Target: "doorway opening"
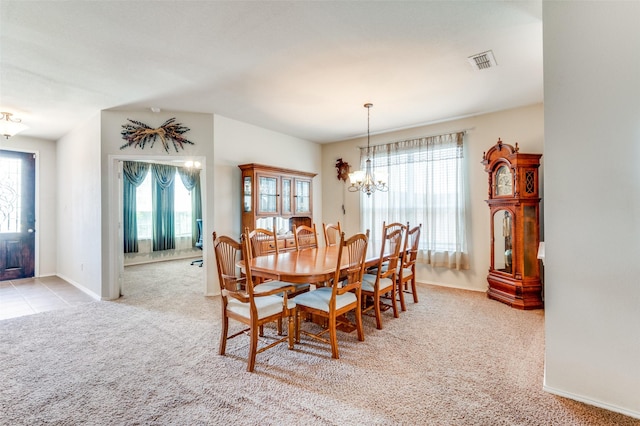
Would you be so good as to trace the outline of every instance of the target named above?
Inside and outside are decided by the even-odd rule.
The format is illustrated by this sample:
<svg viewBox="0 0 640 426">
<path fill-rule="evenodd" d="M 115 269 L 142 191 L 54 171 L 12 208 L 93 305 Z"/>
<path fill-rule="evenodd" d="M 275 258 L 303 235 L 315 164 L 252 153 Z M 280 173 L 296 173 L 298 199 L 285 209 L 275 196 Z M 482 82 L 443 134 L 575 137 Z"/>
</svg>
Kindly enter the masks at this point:
<svg viewBox="0 0 640 426">
<path fill-rule="evenodd" d="M 36 206 L 35 188 L 36 176 L 36 157 L 35 153 L 0 150 L 0 281 L 30 278 L 35 276 L 35 256 L 36 248 L 35 244 Z"/>
<path fill-rule="evenodd" d="M 107 299 L 115 299 L 121 296 L 126 287 L 124 268 L 125 268 L 123 219 L 124 202 L 123 185 L 123 162 L 128 161 L 168 164 L 167 157 L 113 156 L 109 158 L 109 171 L 110 175 L 109 182 L 110 199 L 109 216 L 109 250 L 107 290 Z M 174 165 L 182 165 L 188 161 L 198 161 L 202 166 L 200 170 L 202 217 L 206 217 L 206 178 L 205 162 L 203 157 L 171 157 L 170 163 Z M 207 294 L 207 276 L 205 263 L 202 273 L 202 284 L 203 294 Z M 202 251 L 196 252 L 206 257 L 206 244 Z M 159 256 L 158 261 L 175 259 L 171 257 L 163 258 Z M 184 261 L 189 265 L 191 259 L 187 257 Z"/>
</svg>

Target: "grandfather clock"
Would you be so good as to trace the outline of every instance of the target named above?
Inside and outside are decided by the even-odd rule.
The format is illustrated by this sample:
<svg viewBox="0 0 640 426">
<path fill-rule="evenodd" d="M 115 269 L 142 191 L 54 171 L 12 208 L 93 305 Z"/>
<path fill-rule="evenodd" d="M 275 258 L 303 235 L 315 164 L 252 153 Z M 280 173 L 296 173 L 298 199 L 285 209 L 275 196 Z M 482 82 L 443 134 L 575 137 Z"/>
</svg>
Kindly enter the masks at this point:
<svg viewBox="0 0 640 426">
<path fill-rule="evenodd" d="M 514 147 L 499 140 L 484 154 L 482 163 L 488 175 L 488 204 L 490 209 L 491 263 L 487 279 L 489 286 L 487 293 L 489 298 L 500 301 L 518 309 L 536 309 L 543 308 L 542 287 L 537 252 L 540 240 L 539 219 L 539 190 L 538 171 L 542 154 L 530 154 L 520 153 L 517 142 Z"/>
</svg>

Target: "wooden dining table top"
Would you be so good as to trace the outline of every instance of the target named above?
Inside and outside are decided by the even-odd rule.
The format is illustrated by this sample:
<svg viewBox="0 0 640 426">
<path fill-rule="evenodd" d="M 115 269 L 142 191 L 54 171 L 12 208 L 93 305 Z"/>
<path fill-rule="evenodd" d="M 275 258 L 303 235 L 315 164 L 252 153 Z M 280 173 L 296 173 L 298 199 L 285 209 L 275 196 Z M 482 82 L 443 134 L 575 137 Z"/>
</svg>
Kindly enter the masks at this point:
<svg viewBox="0 0 640 426">
<path fill-rule="evenodd" d="M 256 257 L 250 260 L 252 274 L 259 277 L 295 283 L 321 283 L 329 281 L 335 275 L 339 246 L 309 248 L 298 251 L 285 251 L 274 254 Z M 380 247 L 375 245 L 368 245 L 365 263 L 367 267 L 376 265 L 380 258 Z M 244 261 L 239 261 L 237 265 L 244 269 Z"/>
</svg>

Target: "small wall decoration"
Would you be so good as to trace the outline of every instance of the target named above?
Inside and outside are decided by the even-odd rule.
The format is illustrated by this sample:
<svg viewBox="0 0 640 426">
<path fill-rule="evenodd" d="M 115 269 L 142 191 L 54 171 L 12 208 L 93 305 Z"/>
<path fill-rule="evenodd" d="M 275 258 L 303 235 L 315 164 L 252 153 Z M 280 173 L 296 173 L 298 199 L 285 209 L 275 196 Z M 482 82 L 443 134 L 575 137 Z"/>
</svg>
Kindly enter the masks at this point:
<svg viewBox="0 0 640 426">
<path fill-rule="evenodd" d="M 350 167 L 348 163 L 342 161 L 342 158 L 339 158 L 336 162 L 335 166 L 337 170 L 337 178 L 346 182 L 348 178 L 349 171 L 349 167 Z"/>
<path fill-rule="evenodd" d="M 152 149 L 157 138 L 160 139 L 166 152 L 169 153 L 169 141 L 171 141 L 176 152 L 179 152 L 178 147 L 184 149 L 184 144 L 194 145 L 195 144 L 181 135 L 191 130 L 180 123 L 175 123 L 176 117 L 167 120 L 159 127 L 155 129 L 141 122 L 135 120 L 127 119 L 131 124 L 126 124 L 122 125 L 123 130 L 121 132 L 122 138 L 128 142 L 120 147 L 120 150 L 130 146 L 144 148 L 148 143 Z"/>
</svg>

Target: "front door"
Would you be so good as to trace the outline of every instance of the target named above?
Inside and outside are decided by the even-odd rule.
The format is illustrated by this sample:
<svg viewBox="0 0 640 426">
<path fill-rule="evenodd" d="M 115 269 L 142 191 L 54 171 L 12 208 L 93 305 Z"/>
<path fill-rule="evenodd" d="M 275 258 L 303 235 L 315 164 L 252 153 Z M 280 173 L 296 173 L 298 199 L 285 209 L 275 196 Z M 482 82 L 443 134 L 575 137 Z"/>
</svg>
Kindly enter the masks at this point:
<svg viewBox="0 0 640 426">
<path fill-rule="evenodd" d="M 0 150 L 0 281 L 33 277 L 35 270 L 35 154 Z"/>
</svg>

